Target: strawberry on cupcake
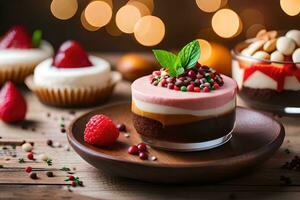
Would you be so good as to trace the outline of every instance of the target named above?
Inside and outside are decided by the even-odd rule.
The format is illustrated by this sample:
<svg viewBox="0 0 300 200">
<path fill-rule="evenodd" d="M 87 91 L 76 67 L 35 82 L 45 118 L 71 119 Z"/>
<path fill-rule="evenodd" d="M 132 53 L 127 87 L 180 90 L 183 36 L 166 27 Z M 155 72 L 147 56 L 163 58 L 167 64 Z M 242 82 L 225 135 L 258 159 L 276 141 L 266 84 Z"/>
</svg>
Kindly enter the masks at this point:
<svg viewBox="0 0 300 200">
<path fill-rule="evenodd" d="M 47 42 L 42 39 L 42 33 L 38 30 L 34 32 L 32 36 L 30 36 L 24 27 L 19 25 L 11 27 L 8 31 L 4 36 L 0 37 L 0 86 L 4 84 L 6 81 L 10 80 L 16 83 L 23 83 L 25 77 L 32 73 L 36 65 L 53 54 L 53 49 L 51 45 Z"/>
<path fill-rule="evenodd" d="M 111 72 L 110 64 L 106 61 L 98 57 L 88 55 L 78 42 L 70 40 L 62 44 L 54 57 L 46 60 L 38 65 L 34 72 L 34 76 L 29 76 L 26 80 L 27 85 L 38 97 L 42 102 L 49 105 L 65 107 L 88 106 L 100 103 L 107 99 L 111 94 L 116 83 L 121 79 L 121 75 L 117 72 Z"/>
</svg>

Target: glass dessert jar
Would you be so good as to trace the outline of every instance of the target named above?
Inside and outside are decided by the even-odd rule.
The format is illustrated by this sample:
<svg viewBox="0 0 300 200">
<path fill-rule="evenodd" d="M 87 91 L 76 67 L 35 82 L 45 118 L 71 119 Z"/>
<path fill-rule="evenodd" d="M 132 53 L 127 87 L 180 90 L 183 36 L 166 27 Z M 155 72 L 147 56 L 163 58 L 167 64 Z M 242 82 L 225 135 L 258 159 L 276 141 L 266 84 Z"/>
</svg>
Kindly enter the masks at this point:
<svg viewBox="0 0 300 200">
<path fill-rule="evenodd" d="M 243 99 L 245 103 L 251 107 L 271 112 L 282 115 L 300 115 L 300 62 L 294 62 L 291 58 L 298 59 L 294 56 L 300 56 L 296 55 L 299 50 L 294 46 L 294 53 L 288 56 L 283 54 L 275 48 L 272 51 L 267 53 L 262 50 L 263 46 L 259 47 L 259 42 L 262 40 L 247 40 L 249 41 L 242 42 L 236 45 L 232 51 L 233 58 L 232 61 L 232 76 L 237 82 L 239 90 L 238 94 Z M 247 52 L 250 48 L 256 49 L 255 52 Z M 261 42 L 266 44 L 269 40 Z M 278 45 L 278 39 L 277 40 L 277 47 Z"/>
</svg>

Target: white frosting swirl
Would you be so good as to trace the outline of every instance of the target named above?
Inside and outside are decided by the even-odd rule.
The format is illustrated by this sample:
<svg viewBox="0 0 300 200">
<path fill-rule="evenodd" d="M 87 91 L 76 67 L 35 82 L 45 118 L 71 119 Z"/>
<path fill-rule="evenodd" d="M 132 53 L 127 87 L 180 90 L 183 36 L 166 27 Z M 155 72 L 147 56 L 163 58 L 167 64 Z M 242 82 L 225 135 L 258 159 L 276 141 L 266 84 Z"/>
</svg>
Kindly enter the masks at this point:
<svg viewBox="0 0 300 200">
<path fill-rule="evenodd" d="M 35 69 L 33 79 L 34 83 L 39 86 L 56 87 L 92 87 L 103 88 L 108 85 L 111 78 L 111 73 L 110 64 L 106 61 L 101 58 L 93 56 L 89 56 L 90 61 L 92 62 L 93 66 L 89 67 L 75 68 L 59 68 L 52 66 L 53 59 L 48 59 L 39 64 Z"/>
<path fill-rule="evenodd" d="M 3 68 L 7 67 L 11 67 L 11 65 L 28 64 L 33 64 L 38 63 L 49 57 L 53 56 L 53 48 L 49 42 L 45 41 L 41 41 L 41 44 L 39 48 L 25 49 L 18 49 L 14 48 L 8 49 L 0 49 L 0 67 Z"/>
</svg>

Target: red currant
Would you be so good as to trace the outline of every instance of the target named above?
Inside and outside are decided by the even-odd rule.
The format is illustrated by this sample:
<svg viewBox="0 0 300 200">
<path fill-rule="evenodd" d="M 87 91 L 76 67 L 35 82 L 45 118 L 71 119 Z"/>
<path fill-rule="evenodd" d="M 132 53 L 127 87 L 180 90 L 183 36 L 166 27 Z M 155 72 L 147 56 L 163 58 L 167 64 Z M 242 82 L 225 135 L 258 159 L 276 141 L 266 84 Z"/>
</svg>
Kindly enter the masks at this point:
<svg viewBox="0 0 300 200">
<path fill-rule="evenodd" d="M 69 180 L 74 180 L 75 179 L 74 176 L 69 176 Z"/>
<path fill-rule="evenodd" d="M 128 153 L 134 155 L 138 154 L 139 149 L 138 148 L 136 145 L 133 145 L 128 148 Z"/>
<path fill-rule="evenodd" d="M 137 145 L 139 151 L 142 152 L 146 151 L 147 149 L 147 148 L 146 144 L 142 143 L 141 143 Z"/>
<path fill-rule="evenodd" d="M 179 91 L 180 89 L 181 88 L 175 85 L 174 87 L 174 91 L 175 90 Z"/>
<path fill-rule="evenodd" d="M 194 86 L 192 85 L 188 85 L 187 88 L 188 91 L 193 92 L 194 90 Z"/>
<path fill-rule="evenodd" d="M 72 183 L 72 187 L 76 187 L 76 182 L 74 181 L 72 181 L 71 185 Z"/>
<path fill-rule="evenodd" d="M 140 152 L 139 154 L 139 158 L 142 160 L 144 160 L 148 159 L 148 154 L 145 152 Z"/>
<path fill-rule="evenodd" d="M 34 158 L 33 153 L 31 152 L 27 154 L 27 158 L 30 160 L 33 160 Z"/>
</svg>

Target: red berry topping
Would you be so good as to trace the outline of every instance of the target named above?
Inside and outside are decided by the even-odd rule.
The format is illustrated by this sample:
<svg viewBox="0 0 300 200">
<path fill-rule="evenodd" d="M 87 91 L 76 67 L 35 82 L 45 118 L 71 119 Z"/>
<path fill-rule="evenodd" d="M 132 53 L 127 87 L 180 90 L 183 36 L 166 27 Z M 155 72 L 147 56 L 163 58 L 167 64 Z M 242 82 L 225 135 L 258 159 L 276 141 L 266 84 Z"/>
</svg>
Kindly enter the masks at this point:
<svg viewBox="0 0 300 200">
<path fill-rule="evenodd" d="M 188 85 L 187 88 L 188 91 L 193 92 L 194 90 L 194 86 L 192 85 Z"/>
<path fill-rule="evenodd" d="M 200 87 L 194 87 L 194 92 L 201 92 L 201 91 Z"/>
<path fill-rule="evenodd" d="M 34 158 L 33 153 L 31 152 L 27 154 L 27 158 L 30 160 L 33 160 Z"/>
<path fill-rule="evenodd" d="M 4 35 L 0 41 L 0 49 L 16 48 L 19 49 L 28 49 L 33 48 L 32 41 L 31 37 L 29 36 L 24 27 L 20 26 L 15 26 L 11 28 L 10 28 L 6 34 Z"/>
<path fill-rule="evenodd" d="M 126 125 L 122 123 L 118 124 L 117 125 L 116 127 L 117 127 L 119 131 L 124 132 L 126 132 L 127 128 L 126 130 Z"/>
<path fill-rule="evenodd" d="M 86 125 L 84 133 L 84 141 L 88 143 L 93 145 L 106 146 L 111 144 L 115 142 L 117 139 L 119 135 L 119 131 L 116 126 L 111 119 L 104 115 L 94 115 L 89 121 Z"/>
<path fill-rule="evenodd" d="M 213 86 L 215 90 L 219 89 L 220 87 L 216 82 Z"/>
<path fill-rule="evenodd" d="M 188 76 L 193 77 L 197 76 L 196 75 L 196 74 L 193 70 L 189 70 L 188 72 Z"/>
<path fill-rule="evenodd" d="M 14 122 L 19 121 L 24 119 L 26 114 L 27 109 L 27 105 L 25 100 L 22 95 L 14 85 L 13 83 L 9 81 L 4 86 L 1 90 L 0 93 L 0 119 L 1 119 L 6 122 Z"/>
<path fill-rule="evenodd" d="M 71 185 L 73 186 L 71 187 L 76 187 L 76 185 L 77 185 L 75 181 L 72 181 Z"/>
<path fill-rule="evenodd" d="M 139 143 L 137 146 L 139 151 L 142 152 L 146 151 L 147 149 L 147 148 L 146 144 L 142 143 Z"/>
<path fill-rule="evenodd" d="M 208 87 L 204 87 L 203 90 L 205 92 L 210 92 L 210 89 Z"/>
<path fill-rule="evenodd" d="M 174 84 L 172 83 L 168 83 L 167 88 L 170 89 L 174 89 Z"/>
<path fill-rule="evenodd" d="M 128 148 L 128 153 L 134 155 L 138 154 L 139 150 L 139 148 L 135 145 L 133 145 Z"/>
<path fill-rule="evenodd" d="M 142 160 L 144 160 L 148 159 L 148 154 L 145 152 L 140 152 L 139 154 L 139 158 Z"/>
<path fill-rule="evenodd" d="M 26 173 L 27 172 L 28 173 L 32 172 L 32 167 L 28 166 L 25 168 Z"/>
<path fill-rule="evenodd" d="M 213 69 L 206 66 L 202 66 L 198 64 L 193 67 L 186 70 L 181 74 L 177 77 L 173 77 L 168 73 L 168 69 L 162 68 L 161 71 L 154 71 L 151 76 L 150 83 L 155 86 L 165 87 L 172 90 L 173 89 L 177 91 L 187 92 L 200 92 L 201 88 L 208 87 L 204 92 L 211 92 L 214 88 L 214 84 L 218 84 L 216 90 L 224 84 L 223 80 L 220 74 Z"/>
<path fill-rule="evenodd" d="M 69 180 L 74 180 L 76 178 L 73 176 L 69 176 Z"/>
<path fill-rule="evenodd" d="M 87 54 L 83 48 L 77 42 L 70 40 L 65 42 L 60 46 L 60 47 L 58 51 L 53 60 L 53 64 L 52 65 L 58 68 L 79 68 L 92 66 L 92 64 L 89 59 Z"/>
</svg>

